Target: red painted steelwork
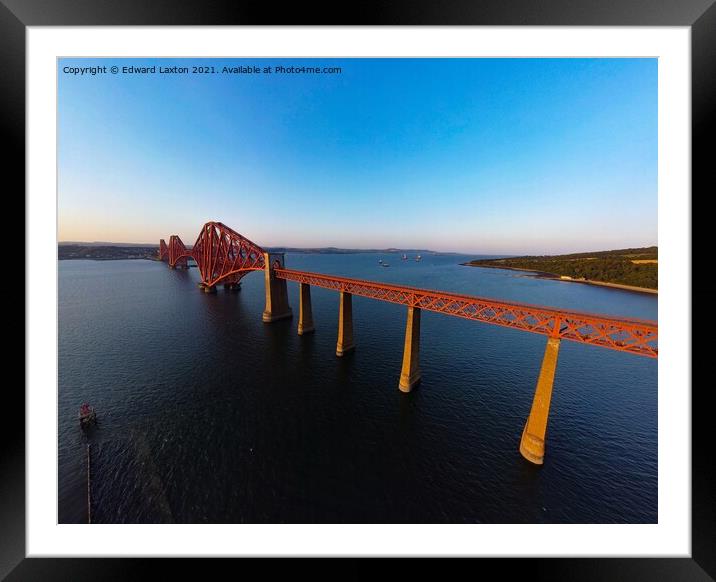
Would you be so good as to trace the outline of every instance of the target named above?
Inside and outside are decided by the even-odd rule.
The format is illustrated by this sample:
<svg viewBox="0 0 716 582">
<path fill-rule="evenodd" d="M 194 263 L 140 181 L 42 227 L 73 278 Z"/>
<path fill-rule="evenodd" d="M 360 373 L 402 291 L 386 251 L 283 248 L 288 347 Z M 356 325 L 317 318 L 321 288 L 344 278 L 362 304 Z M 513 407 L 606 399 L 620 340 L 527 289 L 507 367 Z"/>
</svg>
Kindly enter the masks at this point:
<svg viewBox="0 0 716 582">
<path fill-rule="evenodd" d="M 164 239 L 160 239 L 159 252 L 159 260 L 164 261 L 168 261 L 168 248 Z"/>
<path fill-rule="evenodd" d="M 187 259 L 192 257 L 192 253 L 185 246 L 178 235 L 171 235 L 168 247 L 168 254 L 169 264 L 172 268 L 178 265 L 187 266 Z"/>
<path fill-rule="evenodd" d="M 606 316 L 560 310 L 546 307 L 499 301 L 483 298 L 368 281 L 286 269 L 275 269 L 275 277 L 283 279 L 395 303 L 502 326 L 654 358 L 658 357 L 658 326 L 656 322 L 644 320 L 614 318 Z"/>
<path fill-rule="evenodd" d="M 251 270 L 264 270 L 264 250 L 254 243 L 220 222 L 208 222 L 203 227 L 193 247 L 191 255 L 197 263 L 203 284 L 207 286 L 213 286 L 219 283 L 238 283 L 240 279 Z"/>
<path fill-rule="evenodd" d="M 620 318 L 562 310 L 546 307 L 409 287 L 363 280 L 285 269 L 277 263 L 272 267 L 277 278 L 321 287 L 482 322 L 654 358 L 658 358 L 658 324 L 652 321 Z M 203 227 L 192 249 L 187 249 L 177 235 L 172 235 L 168 246 L 160 240 L 160 258 L 168 260 L 170 266 L 185 265 L 188 258 L 196 260 L 203 285 L 213 286 L 219 283 L 236 283 L 249 271 L 265 269 L 264 249 L 220 222 L 208 222 Z"/>
</svg>

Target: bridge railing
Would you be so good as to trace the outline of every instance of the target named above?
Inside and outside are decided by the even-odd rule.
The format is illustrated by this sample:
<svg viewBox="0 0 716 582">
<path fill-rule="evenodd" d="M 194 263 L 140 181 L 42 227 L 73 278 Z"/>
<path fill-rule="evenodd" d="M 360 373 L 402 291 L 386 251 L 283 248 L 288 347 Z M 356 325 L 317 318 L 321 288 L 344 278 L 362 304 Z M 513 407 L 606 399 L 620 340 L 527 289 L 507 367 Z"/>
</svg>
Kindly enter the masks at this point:
<svg viewBox="0 0 716 582">
<path fill-rule="evenodd" d="M 658 357 L 658 325 L 653 321 L 612 317 L 513 302 L 500 301 L 487 298 L 417 288 L 351 278 L 341 277 L 288 269 L 274 269 L 277 278 L 413 307 L 486 323 L 512 328 L 581 343 L 589 344 L 648 357 Z"/>
</svg>

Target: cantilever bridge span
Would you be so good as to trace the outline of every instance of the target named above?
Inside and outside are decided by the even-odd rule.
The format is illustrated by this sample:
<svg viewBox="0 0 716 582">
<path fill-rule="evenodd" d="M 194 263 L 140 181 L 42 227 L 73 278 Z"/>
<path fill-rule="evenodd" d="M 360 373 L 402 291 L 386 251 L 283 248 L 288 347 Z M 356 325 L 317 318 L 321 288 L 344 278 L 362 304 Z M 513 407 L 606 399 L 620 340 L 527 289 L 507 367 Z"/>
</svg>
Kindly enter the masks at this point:
<svg viewBox="0 0 716 582">
<path fill-rule="evenodd" d="M 426 310 L 547 336 L 547 343 L 531 410 L 521 437 L 520 451 L 525 458 L 536 464 L 543 464 L 547 423 L 560 343 L 562 339 L 654 358 L 658 358 L 658 324 L 652 321 L 619 318 L 404 286 L 294 270 L 286 268 L 283 253 L 269 253 L 240 234 L 219 222 L 208 222 L 203 227 L 192 248 L 188 249 L 177 235 L 171 235 L 169 245 L 160 240 L 159 259 L 167 262 L 171 268 L 186 267 L 190 258 L 196 262 L 201 278 L 200 288 L 211 294 L 221 282 L 226 289 L 239 290 L 241 278 L 252 271 L 263 271 L 266 289 L 266 304 L 262 320 L 267 323 L 291 317 L 286 281 L 299 282 L 299 312 L 298 335 L 315 331 L 312 314 L 310 287 L 317 286 L 339 292 L 338 336 L 336 355 L 343 356 L 354 349 L 352 317 L 352 296 L 357 295 L 407 306 L 407 318 L 403 359 L 399 385 L 400 391 L 409 392 L 420 382 L 419 356 L 421 311 Z"/>
</svg>

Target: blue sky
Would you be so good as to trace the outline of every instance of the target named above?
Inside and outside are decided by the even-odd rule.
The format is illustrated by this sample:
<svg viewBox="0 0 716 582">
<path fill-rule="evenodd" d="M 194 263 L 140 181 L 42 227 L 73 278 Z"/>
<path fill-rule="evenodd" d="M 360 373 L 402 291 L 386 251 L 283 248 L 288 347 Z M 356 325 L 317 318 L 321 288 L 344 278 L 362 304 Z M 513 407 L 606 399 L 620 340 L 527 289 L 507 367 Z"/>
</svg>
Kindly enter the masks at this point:
<svg viewBox="0 0 716 582">
<path fill-rule="evenodd" d="M 149 242 L 177 233 L 190 245 L 205 221 L 220 220 L 263 246 L 404 247 L 475 253 L 558 253 L 653 245 L 657 242 L 657 59 L 61 59 L 59 63 L 58 152 L 59 240 Z M 232 66 L 248 64 L 262 66 L 341 66 L 342 74 L 121 74 L 73 75 L 62 72 L 67 66 Z"/>
</svg>

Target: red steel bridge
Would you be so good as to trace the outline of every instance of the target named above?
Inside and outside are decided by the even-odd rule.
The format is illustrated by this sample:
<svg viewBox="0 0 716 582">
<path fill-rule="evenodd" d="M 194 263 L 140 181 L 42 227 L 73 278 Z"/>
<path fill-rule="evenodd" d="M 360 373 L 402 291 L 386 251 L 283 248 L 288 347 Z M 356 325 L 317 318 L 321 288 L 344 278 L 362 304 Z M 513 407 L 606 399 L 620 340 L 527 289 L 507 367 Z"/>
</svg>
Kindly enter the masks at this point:
<svg viewBox="0 0 716 582">
<path fill-rule="evenodd" d="M 310 293 L 311 285 L 336 291 L 339 295 L 338 336 L 336 354 L 342 356 L 354 349 L 352 314 L 352 295 L 405 305 L 408 310 L 403 360 L 399 389 L 409 393 L 420 380 L 419 360 L 420 328 L 420 313 L 424 310 L 547 336 L 547 343 L 531 411 L 524 429 L 520 445 L 521 454 L 533 463 L 543 464 L 546 428 L 560 341 L 565 340 L 625 352 L 639 356 L 658 358 L 658 324 L 652 321 L 612 317 L 473 296 L 294 270 L 286 268 L 283 254 L 267 252 L 253 242 L 220 222 L 208 222 L 202 228 L 193 246 L 189 250 L 177 235 L 171 235 L 168 246 L 164 240 L 160 241 L 159 258 L 168 263 L 170 268 L 188 267 L 188 258 L 196 262 L 201 278 L 200 286 L 207 293 L 215 292 L 218 283 L 231 290 L 239 290 L 241 278 L 251 271 L 263 271 L 266 288 L 266 306 L 262 317 L 266 323 L 293 316 L 288 301 L 286 280 L 299 283 L 300 307 L 298 329 L 300 335 L 314 331 Z"/>
</svg>

